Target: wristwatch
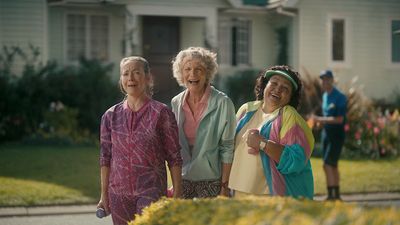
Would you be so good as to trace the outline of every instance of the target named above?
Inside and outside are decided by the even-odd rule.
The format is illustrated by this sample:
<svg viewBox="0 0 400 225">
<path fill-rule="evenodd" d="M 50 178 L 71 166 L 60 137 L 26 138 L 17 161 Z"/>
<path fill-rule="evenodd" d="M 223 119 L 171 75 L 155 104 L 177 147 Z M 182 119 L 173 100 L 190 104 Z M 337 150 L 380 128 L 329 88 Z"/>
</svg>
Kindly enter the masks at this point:
<svg viewBox="0 0 400 225">
<path fill-rule="evenodd" d="M 259 148 L 264 151 L 265 148 L 267 144 L 267 142 L 261 141 L 260 142 Z"/>
</svg>

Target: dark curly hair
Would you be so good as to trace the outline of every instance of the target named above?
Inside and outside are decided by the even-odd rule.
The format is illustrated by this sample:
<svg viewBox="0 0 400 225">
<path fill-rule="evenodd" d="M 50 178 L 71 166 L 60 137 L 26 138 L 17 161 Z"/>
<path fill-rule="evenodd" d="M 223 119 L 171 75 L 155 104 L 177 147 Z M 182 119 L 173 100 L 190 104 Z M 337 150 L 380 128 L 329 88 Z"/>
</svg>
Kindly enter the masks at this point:
<svg viewBox="0 0 400 225">
<path fill-rule="evenodd" d="M 290 66 L 284 65 L 277 65 L 271 67 L 267 69 L 262 70 L 259 74 L 256 80 L 256 83 L 254 89 L 256 100 L 263 100 L 264 96 L 264 90 L 270 78 L 265 78 L 264 75 L 268 70 L 276 70 L 285 71 L 296 83 L 298 87 L 296 91 L 293 87 L 293 90 L 292 95 L 288 104 L 297 109 L 298 106 L 300 102 L 301 96 L 302 87 L 302 83 L 300 78 L 300 74 L 289 67 Z"/>
</svg>

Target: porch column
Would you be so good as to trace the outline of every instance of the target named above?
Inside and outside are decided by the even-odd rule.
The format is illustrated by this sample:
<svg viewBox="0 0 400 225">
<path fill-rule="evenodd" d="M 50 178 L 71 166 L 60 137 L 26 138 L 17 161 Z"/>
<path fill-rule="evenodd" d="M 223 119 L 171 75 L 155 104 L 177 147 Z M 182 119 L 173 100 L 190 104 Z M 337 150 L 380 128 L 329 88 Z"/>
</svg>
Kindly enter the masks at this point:
<svg viewBox="0 0 400 225">
<path fill-rule="evenodd" d="M 124 35 L 125 49 L 125 54 L 126 56 L 133 55 L 140 55 L 141 53 L 141 48 L 139 48 L 140 44 L 139 29 L 139 16 L 135 14 L 130 10 L 130 6 L 125 9 L 127 10 L 125 20 L 126 20 L 125 27 Z"/>
<path fill-rule="evenodd" d="M 205 40 L 205 47 L 206 47 L 213 50 L 217 50 L 218 40 L 218 18 L 217 9 L 212 9 L 214 10 L 210 10 L 208 14 L 206 16 L 206 21 Z"/>
</svg>

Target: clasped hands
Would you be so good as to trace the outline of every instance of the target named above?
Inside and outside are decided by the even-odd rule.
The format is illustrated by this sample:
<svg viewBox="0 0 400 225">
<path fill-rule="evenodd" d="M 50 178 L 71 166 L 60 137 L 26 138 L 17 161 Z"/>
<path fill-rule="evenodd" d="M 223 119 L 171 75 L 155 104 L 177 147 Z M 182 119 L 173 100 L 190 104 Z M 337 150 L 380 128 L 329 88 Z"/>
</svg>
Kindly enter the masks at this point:
<svg viewBox="0 0 400 225">
<path fill-rule="evenodd" d="M 263 139 L 264 140 L 263 136 L 259 134 L 259 130 L 257 129 L 250 129 L 246 131 L 243 137 L 246 139 L 246 143 L 249 148 L 248 149 L 248 153 L 254 155 L 260 154 L 259 153 L 259 149 L 260 143 Z"/>
</svg>

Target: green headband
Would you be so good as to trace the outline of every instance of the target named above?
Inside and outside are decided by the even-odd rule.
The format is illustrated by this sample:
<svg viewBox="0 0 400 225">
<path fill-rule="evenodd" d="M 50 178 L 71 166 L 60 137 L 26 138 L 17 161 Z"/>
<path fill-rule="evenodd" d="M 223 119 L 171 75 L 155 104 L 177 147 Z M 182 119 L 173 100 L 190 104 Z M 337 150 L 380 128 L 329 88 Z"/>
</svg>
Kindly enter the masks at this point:
<svg viewBox="0 0 400 225">
<path fill-rule="evenodd" d="M 295 90 L 299 89 L 298 88 L 298 86 L 294 79 L 285 71 L 279 70 L 267 70 L 264 75 L 264 78 L 268 79 L 274 75 L 280 75 L 284 77 L 289 80 L 292 84 Z"/>
</svg>

